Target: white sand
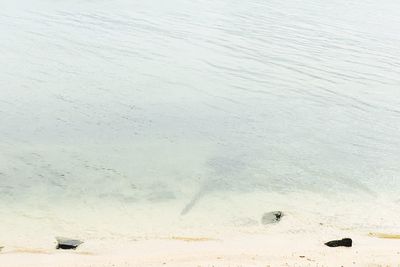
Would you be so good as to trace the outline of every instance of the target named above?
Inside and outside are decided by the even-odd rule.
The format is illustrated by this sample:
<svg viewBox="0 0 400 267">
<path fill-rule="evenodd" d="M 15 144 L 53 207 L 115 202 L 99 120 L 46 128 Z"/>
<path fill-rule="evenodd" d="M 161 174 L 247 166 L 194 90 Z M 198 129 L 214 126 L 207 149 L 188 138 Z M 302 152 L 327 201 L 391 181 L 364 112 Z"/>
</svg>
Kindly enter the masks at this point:
<svg viewBox="0 0 400 267">
<path fill-rule="evenodd" d="M 400 213 L 398 205 L 383 198 L 372 198 L 364 201 L 350 194 L 343 194 L 336 200 L 329 199 L 313 194 L 270 194 L 253 192 L 232 197 L 211 194 L 200 201 L 190 213 L 185 216 L 178 215 L 184 203 L 129 206 L 118 210 L 115 205 L 107 206 L 105 202 L 93 214 L 81 206 L 64 206 L 58 210 L 39 211 L 14 208 L 3 209 L 1 213 L 0 246 L 5 246 L 0 255 L 0 267 L 45 267 L 150 266 L 192 266 L 196 267 L 277 266 L 400 266 L 400 239 L 386 239 L 369 236 L 370 231 L 392 234 L 400 234 Z M 64 251 L 56 250 L 55 236 L 64 236 L 81 239 L 86 242 L 75 251 Z M 259 222 L 264 211 L 283 210 L 285 215 L 279 223 L 267 225 L 263 225 Z M 353 248 L 329 248 L 323 244 L 328 241 L 348 237 L 353 239 Z"/>
<path fill-rule="evenodd" d="M 398 225 L 400 213 L 396 204 L 374 198 L 369 201 L 355 201 L 350 195 L 342 196 L 345 201 L 326 201 L 316 195 L 288 195 L 253 193 L 232 198 L 226 207 L 211 196 L 202 200 L 191 213 L 185 216 L 179 216 L 181 205 L 159 205 L 154 209 L 143 206 L 139 214 L 139 207 L 116 211 L 103 205 L 96 214 L 87 213 L 84 218 L 84 210 L 75 209 L 75 213 L 65 207 L 60 211 L 61 215 L 55 213 L 31 211 L 29 216 L 22 212 L 17 216 L 17 209 L 4 210 L 1 214 L 2 224 L 0 231 L 0 246 L 5 246 L 0 255 L 0 267 L 55 267 L 140 266 L 200 266 L 204 267 L 269 266 L 400 266 L 400 239 L 385 239 L 369 236 L 369 232 L 379 232 L 399 235 L 400 229 Z M 55 238 L 58 234 L 74 238 L 80 238 L 86 242 L 75 251 L 61 251 L 55 249 Z M 270 225 L 260 225 L 262 212 L 273 210 L 273 207 L 283 208 L 285 215 L 280 222 Z M 323 244 L 328 241 L 348 237 L 353 239 L 353 248 L 329 248 Z M 73 217 L 69 220 L 61 217 L 66 214 Z M 285 203 L 285 198 L 293 200 Z"/>
<path fill-rule="evenodd" d="M 338 234 L 337 238 L 351 235 L 354 241 L 352 248 L 330 248 L 323 245 L 330 237 L 323 235 L 321 230 L 313 234 L 296 233 L 278 234 L 274 233 L 266 234 L 246 234 L 242 233 L 215 240 L 190 240 L 178 237 L 171 237 L 171 239 L 155 239 L 126 242 L 118 242 L 114 240 L 104 241 L 88 241 L 76 251 L 57 251 L 53 249 L 27 248 L 6 248 L 0 255 L 0 267 L 19 267 L 30 266 L 34 267 L 101 266 L 214 266 L 364 266 L 400 266 L 400 240 L 383 239 L 351 234 Z"/>
<path fill-rule="evenodd" d="M 115 267 L 130 266 L 172 266 L 176 267 L 185 266 L 203 267 L 272 266 L 400 266 L 400 239 L 386 239 L 369 236 L 369 232 L 379 231 L 379 226 L 373 229 L 371 225 L 377 225 L 374 221 L 365 219 L 364 227 L 346 227 L 339 222 L 346 218 L 338 216 L 334 219 L 320 218 L 320 214 L 298 214 L 288 212 L 278 224 L 264 225 L 252 223 L 251 219 L 243 220 L 235 226 L 220 226 L 216 224 L 212 230 L 209 225 L 205 228 L 177 228 L 168 234 L 155 231 L 151 234 L 131 236 L 118 235 L 100 238 L 88 235 L 83 238 L 85 242 L 75 251 L 63 251 L 55 249 L 55 241 L 50 233 L 42 233 L 44 239 L 25 240 L 21 237 L 13 243 L 11 238 L 5 238 L 9 233 L 2 232 L 2 239 L 9 241 L 0 245 L 6 246 L 0 254 L 0 267 L 69 267 L 73 266 L 84 267 L 111 266 Z M 326 241 L 348 237 L 353 238 L 353 248 L 331 248 L 324 245 Z M 377 210 L 371 218 L 380 218 L 389 217 L 390 213 L 380 214 Z M 397 233 L 395 227 L 390 230 L 386 227 L 380 232 Z M 397 220 L 396 214 L 392 214 L 393 219 Z M 395 221 L 388 223 L 395 226 Z"/>
</svg>

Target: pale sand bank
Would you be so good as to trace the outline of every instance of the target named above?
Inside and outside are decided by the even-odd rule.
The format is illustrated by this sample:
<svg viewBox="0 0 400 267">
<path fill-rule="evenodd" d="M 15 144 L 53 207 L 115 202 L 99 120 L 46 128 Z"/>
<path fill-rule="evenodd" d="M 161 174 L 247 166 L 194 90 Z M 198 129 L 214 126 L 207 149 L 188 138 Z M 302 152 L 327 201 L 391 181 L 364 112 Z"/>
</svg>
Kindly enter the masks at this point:
<svg viewBox="0 0 400 267">
<path fill-rule="evenodd" d="M 191 266 L 213 266 L 217 267 L 252 266 L 389 266 L 400 266 L 400 240 L 379 238 L 370 236 L 368 234 L 362 235 L 344 231 L 335 234 L 320 230 L 313 233 L 270 233 L 266 234 L 244 233 L 239 233 L 228 236 L 209 237 L 205 236 L 174 236 L 158 238 L 143 238 L 136 241 L 98 240 L 87 240 L 77 251 L 65 251 L 55 250 L 50 243 L 50 248 L 36 247 L 6 247 L 0 254 L 0 267 L 67 267 L 75 266 L 80 267 L 121 266 L 172 266 L 176 267 Z M 324 242 L 336 237 L 340 238 L 347 236 L 353 238 L 353 248 L 330 248 L 323 245 Z"/>
<path fill-rule="evenodd" d="M 123 214 L 112 207 L 102 206 L 101 213 L 108 216 L 94 216 L 90 213 L 79 212 L 78 205 L 74 213 L 65 206 L 61 210 L 63 214 L 72 214 L 80 220 L 61 220 L 53 213 L 30 211 L 30 217 L 17 214 L 18 208 L 2 213 L 3 222 L 0 231 L 0 246 L 5 246 L 0 255 L 0 267 L 113 267 L 136 266 L 141 267 L 170 266 L 177 267 L 192 266 L 196 267 L 299 266 L 385 266 L 396 267 L 400 266 L 400 246 L 399 209 L 395 203 L 379 201 L 353 201 L 348 195 L 343 202 L 336 201 L 336 205 L 332 205 L 316 196 L 295 195 L 285 196 L 276 195 L 260 196 L 254 193 L 228 202 L 232 206 L 217 206 L 219 202 L 211 197 L 203 199 L 194 212 L 183 217 L 170 214 L 178 214 L 182 205 L 166 205 L 153 210 L 149 207 L 125 209 Z M 56 250 L 56 241 L 54 237 L 61 235 L 85 241 L 76 251 L 64 251 Z M 262 211 L 272 211 L 277 207 L 282 208 L 285 215 L 278 223 L 267 225 L 260 224 Z M 327 241 L 348 237 L 353 239 L 353 248 L 331 248 L 324 245 Z M 292 202 L 284 201 L 283 197 L 298 200 Z"/>
</svg>

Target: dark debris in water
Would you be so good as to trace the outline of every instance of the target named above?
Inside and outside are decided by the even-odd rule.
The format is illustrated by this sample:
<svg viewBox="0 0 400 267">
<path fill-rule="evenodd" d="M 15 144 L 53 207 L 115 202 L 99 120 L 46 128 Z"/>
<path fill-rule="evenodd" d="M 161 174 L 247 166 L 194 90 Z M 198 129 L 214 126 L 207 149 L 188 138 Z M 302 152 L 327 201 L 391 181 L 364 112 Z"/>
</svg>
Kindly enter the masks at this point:
<svg viewBox="0 0 400 267">
<path fill-rule="evenodd" d="M 269 224 L 279 222 L 283 216 L 283 212 L 279 211 L 275 211 L 271 212 L 268 212 L 263 215 L 261 220 L 262 224 Z"/>
</svg>

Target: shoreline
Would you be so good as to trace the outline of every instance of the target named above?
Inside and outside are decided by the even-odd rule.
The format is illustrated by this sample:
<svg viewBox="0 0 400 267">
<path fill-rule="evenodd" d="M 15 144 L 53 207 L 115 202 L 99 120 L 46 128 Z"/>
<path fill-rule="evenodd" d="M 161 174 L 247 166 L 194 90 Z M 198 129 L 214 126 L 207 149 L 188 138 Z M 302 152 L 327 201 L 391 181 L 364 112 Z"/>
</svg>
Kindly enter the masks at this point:
<svg viewBox="0 0 400 267">
<path fill-rule="evenodd" d="M 221 195 L 210 196 L 202 200 L 191 213 L 184 216 L 178 216 L 182 206 L 179 201 L 169 204 L 141 206 L 128 206 L 120 210 L 105 203 L 94 213 L 84 206 L 64 206 L 46 211 L 7 208 L 1 211 L 2 223 L 0 246 L 5 246 L 0 253 L 0 267 L 119 267 L 134 266 L 145 267 L 166 266 L 181 267 L 192 266 L 196 267 L 301 266 L 345 266 L 398 267 L 400 263 L 400 229 L 397 223 L 400 217 L 396 203 L 377 199 L 366 201 L 357 201 L 356 196 L 347 195 L 336 201 L 320 198 L 316 195 L 296 194 L 289 195 L 253 193 L 237 195 L 233 199 L 226 196 L 222 202 Z M 56 235 L 85 241 L 77 250 L 56 250 Z M 283 213 L 283 217 L 276 223 L 262 224 L 262 215 L 278 207 Z M 324 242 L 350 237 L 353 241 L 353 247 L 328 248 Z"/>
<path fill-rule="evenodd" d="M 379 238 L 366 235 L 358 235 L 350 231 L 342 231 L 341 233 L 328 235 L 320 231 L 312 233 L 281 233 L 259 234 L 241 233 L 234 236 L 224 236 L 217 239 L 201 236 L 171 236 L 170 238 L 148 239 L 133 241 L 101 240 L 88 240 L 76 250 L 57 250 L 53 247 L 48 248 L 6 247 L 0 254 L 0 267 L 31 267 L 76 266 L 83 267 L 112 266 L 116 267 L 123 266 L 172 266 L 176 267 L 191 266 L 216 266 L 347 266 L 397 266 L 400 262 L 400 240 Z M 344 247 L 332 248 L 325 246 L 323 242 L 327 241 L 334 236 L 338 238 L 348 236 L 353 238 L 353 247 L 349 248 Z"/>
</svg>

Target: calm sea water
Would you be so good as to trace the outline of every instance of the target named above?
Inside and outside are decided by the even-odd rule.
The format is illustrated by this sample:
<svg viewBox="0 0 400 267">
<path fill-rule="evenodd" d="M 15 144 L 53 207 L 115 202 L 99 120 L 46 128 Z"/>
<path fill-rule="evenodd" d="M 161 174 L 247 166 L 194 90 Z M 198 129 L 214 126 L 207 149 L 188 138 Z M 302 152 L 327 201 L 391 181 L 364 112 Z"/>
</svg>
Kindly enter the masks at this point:
<svg viewBox="0 0 400 267">
<path fill-rule="evenodd" d="M 400 167 L 400 2 L 392 0 L 372 1 L 325 1 L 207 0 L 179 1 L 31 0 L 3 0 L 0 11 L 0 197 L 3 204 L 2 212 L 43 222 L 68 224 L 90 211 L 101 216 L 116 209 L 122 214 L 135 207 L 145 207 L 161 214 L 167 209 L 169 217 L 184 218 L 200 212 L 213 211 L 220 204 L 235 210 L 242 196 L 271 194 L 290 196 L 294 194 L 315 195 L 326 199 L 350 195 L 365 199 L 384 199 L 390 203 L 399 202 Z M 141 219 L 145 223 L 155 217 L 151 214 Z M 287 203 L 295 203 L 296 199 L 283 197 Z"/>
</svg>

